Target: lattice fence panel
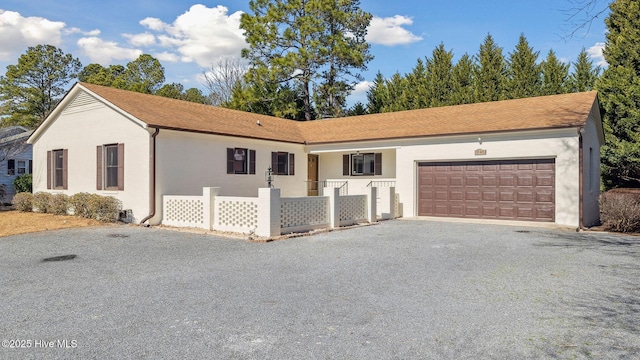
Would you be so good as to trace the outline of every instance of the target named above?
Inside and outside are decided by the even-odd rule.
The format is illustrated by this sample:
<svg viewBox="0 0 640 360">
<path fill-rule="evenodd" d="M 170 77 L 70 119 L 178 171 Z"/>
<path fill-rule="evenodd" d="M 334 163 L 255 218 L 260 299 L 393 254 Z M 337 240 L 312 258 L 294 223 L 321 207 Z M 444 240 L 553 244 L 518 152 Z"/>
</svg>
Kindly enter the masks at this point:
<svg viewBox="0 0 640 360">
<path fill-rule="evenodd" d="M 306 227 L 313 228 L 319 225 L 328 225 L 329 219 L 329 199 L 326 197 L 306 197 L 302 198 L 281 198 L 281 229 Z"/>
<path fill-rule="evenodd" d="M 339 197 L 340 205 L 340 222 L 356 222 L 368 219 L 367 218 L 367 195 L 351 195 L 349 196 L 343 196 Z"/>
<path fill-rule="evenodd" d="M 163 196 L 163 218 L 162 223 L 169 226 L 192 227 L 204 227 L 204 204 L 201 197 L 173 196 Z"/>
<path fill-rule="evenodd" d="M 221 230 L 245 232 L 246 230 L 253 231 L 257 228 L 258 220 L 258 206 L 257 199 L 247 198 L 245 199 L 241 198 L 217 197 L 215 201 L 216 221 L 216 227 Z"/>
</svg>

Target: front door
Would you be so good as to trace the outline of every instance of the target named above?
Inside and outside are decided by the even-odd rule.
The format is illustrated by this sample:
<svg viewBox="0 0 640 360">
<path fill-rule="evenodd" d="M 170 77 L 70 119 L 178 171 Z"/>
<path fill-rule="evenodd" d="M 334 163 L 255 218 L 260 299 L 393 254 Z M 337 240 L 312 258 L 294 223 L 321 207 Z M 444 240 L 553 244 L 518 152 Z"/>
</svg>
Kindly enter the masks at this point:
<svg viewBox="0 0 640 360">
<path fill-rule="evenodd" d="M 318 155 L 309 154 L 308 157 L 308 196 L 318 196 Z"/>
</svg>

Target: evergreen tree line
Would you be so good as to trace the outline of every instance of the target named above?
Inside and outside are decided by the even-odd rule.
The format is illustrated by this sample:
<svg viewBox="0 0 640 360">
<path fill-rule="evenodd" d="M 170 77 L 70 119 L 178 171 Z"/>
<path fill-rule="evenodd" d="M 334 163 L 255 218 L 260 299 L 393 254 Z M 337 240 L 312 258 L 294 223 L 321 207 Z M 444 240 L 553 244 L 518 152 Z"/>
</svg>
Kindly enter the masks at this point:
<svg viewBox="0 0 640 360">
<path fill-rule="evenodd" d="M 600 67 L 594 65 L 583 48 L 574 64 L 565 64 L 558 59 L 554 51 L 550 50 L 545 59 L 538 61 L 539 53 L 530 46 L 524 34 L 520 35 L 519 41 L 514 50 L 506 56 L 490 34 L 485 37 L 477 55 L 471 56 L 465 53 L 454 65 L 452 51 L 448 51 L 442 43 L 434 49 L 430 57 L 419 59 L 411 72 L 404 75 L 397 73 L 387 79 L 379 72 L 367 94 L 368 102 L 365 106 L 358 104 L 351 111 L 355 113 L 363 112 L 378 113 L 511 99 L 576 92 L 590 91 L 594 88 L 600 73 Z M 569 72 L 572 65 L 574 70 Z"/>
</svg>

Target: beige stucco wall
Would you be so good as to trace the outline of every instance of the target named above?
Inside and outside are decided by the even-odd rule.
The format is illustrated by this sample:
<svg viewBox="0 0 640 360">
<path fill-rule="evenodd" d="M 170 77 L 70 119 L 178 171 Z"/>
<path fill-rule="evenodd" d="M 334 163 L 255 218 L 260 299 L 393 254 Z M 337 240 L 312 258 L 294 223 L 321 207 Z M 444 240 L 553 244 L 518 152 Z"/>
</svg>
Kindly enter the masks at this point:
<svg viewBox="0 0 640 360">
<path fill-rule="evenodd" d="M 220 187 L 220 196 L 234 196 L 257 197 L 259 188 L 266 187 L 265 173 L 271 165 L 271 152 L 276 151 L 295 153 L 295 176 L 274 176 L 273 186 L 280 189 L 283 197 L 306 196 L 307 164 L 307 157 L 303 145 L 261 140 L 167 130 L 161 129 L 156 142 L 157 149 L 156 158 L 157 163 L 156 198 L 158 213 L 151 221 L 152 225 L 161 221 L 161 195 L 202 195 L 202 187 Z M 256 150 L 256 174 L 226 174 L 226 148 L 244 148 Z"/>
<path fill-rule="evenodd" d="M 71 195 L 81 192 L 95 193 L 106 196 L 113 196 L 121 200 L 125 209 L 131 209 L 137 222 L 149 214 L 149 132 L 137 123 L 94 99 L 84 98 L 82 102 L 61 112 L 59 116 L 51 121 L 46 129 L 33 145 L 33 192 L 44 191 Z M 125 143 L 124 174 L 124 191 L 116 191 L 96 190 L 96 146 L 115 143 Z M 47 190 L 47 151 L 55 149 L 68 149 L 68 190 Z"/>
</svg>

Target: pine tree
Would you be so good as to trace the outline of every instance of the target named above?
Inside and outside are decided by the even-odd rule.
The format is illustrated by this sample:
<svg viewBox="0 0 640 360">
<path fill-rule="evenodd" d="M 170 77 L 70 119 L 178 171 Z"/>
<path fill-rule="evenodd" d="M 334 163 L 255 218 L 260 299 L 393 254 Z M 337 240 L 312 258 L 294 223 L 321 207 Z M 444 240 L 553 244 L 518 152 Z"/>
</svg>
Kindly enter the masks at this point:
<svg viewBox="0 0 640 360">
<path fill-rule="evenodd" d="M 506 71 L 505 60 L 502 52 L 502 48 L 498 47 L 492 36 L 488 34 L 480 48 L 479 52 L 476 56 L 476 60 L 479 65 L 474 76 L 475 78 L 475 97 L 478 102 L 494 101 L 504 99 L 504 79 Z"/>
<path fill-rule="evenodd" d="M 554 51 L 550 50 L 546 59 L 541 65 L 543 76 L 542 95 L 552 95 L 566 93 L 567 80 L 569 76 L 569 65 L 561 62 L 556 56 Z"/>
<path fill-rule="evenodd" d="M 418 58 L 416 66 L 411 70 L 413 71 L 405 76 L 407 83 L 404 96 L 406 100 L 406 108 L 402 110 L 420 109 L 428 107 L 431 94 L 429 88 L 429 80 L 427 77 L 427 68 L 424 61 Z"/>
<path fill-rule="evenodd" d="M 475 102 L 474 91 L 474 76 L 476 66 L 472 59 L 468 54 L 464 54 L 458 61 L 454 67 L 452 73 L 452 88 L 453 88 L 450 105 L 469 104 Z"/>
<path fill-rule="evenodd" d="M 426 70 L 429 98 L 429 107 L 437 107 L 451 104 L 452 90 L 453 85 L 452 74 L 453 63 L 452 65 L 453 53 L 446 50 L 443 43 L 439 43 L 441 44 L 433 50 L 432 57 L 427 61 Z"/>
<path fill-rule="evenodd" d="M 610 15 L 604 20 L 608 30 L 606 37 L 604 56 L 609 65 L 595 85 L 599 92 L 600 101 L 604 111 L 604 121 L 606 144 L 602 148 L 602 176 L 605 187 L 640 187 L 640 33 L 640 2 L 636 0 L 616 0 L 610 6 Z"/>
<path fill-rule="evenodd" d="M 583 48 L 574 64 L 573 63 L 574 69 L 568 80 L 569 92 L 582 92 L 594 90 L 596 81 L 598 79 L 601 69 L 598 65 L 594 69 L 593 62 L 588 57 L 586 50 Z"/>
<path fill-rule="evenodd" d="M 514 52 L 510 53 L 508 64 L 508 75 L 506 87 L 506 92 L 505 97 L 514 99 L 538 96 L 541 92 L 541 71 L 540 67 L 537 63 L 539 52 L 535 51 L 530 46 L 524 34 L 521 34 L 517 45 Z"/>
<path fill-rule="evenodd" d="M 381 72 L 379 70 L 374 80 L 373 84 L 367 92 L 367 96 L 368 102 L 366 107 L 369 114 L 379 113 L 383 112 L 382 110 L 388 103 L 389 99 L 387 86 L 386 81 Z"/>
<path fill-rule="evenodd" d="M 287 84 L 289 88 L 299 93 L 295 100 L 302 100 L 304 120 L 312 120 L 316 114 L 314 99 L 325 102 L 320 107 L 323 113 L 328 112 L 329 116 L 343 108 L 342 99 L 346 97 L 351 88 L 344 78 L 351 75 L 350 69 L 364 69 L 366 64 L 371 58 L 368 52 L 369 47 L 364 38 L 372 15 L 359 9 L 359 0 L 252 0 L 248 3 L 252 13 L 243 13 L 239 25 L 244 31 L 249 48 L 243 49 L 242 56 L 249 60 L 250 68 L 246 78 L 247 82 L 257 85 L 266 83 Z M 277 111 L 289 113 L 294 104 L 289 104 Z M 314 89 L 322 92 L 317 96 L 311 93 Z M 267 96 L 272 99 L 278 93 Z M 279 99 L 278 103 L 284 104 L 283 99 Z M 318 86 L 313 88 L 315 82 Z"/>
</svg>

